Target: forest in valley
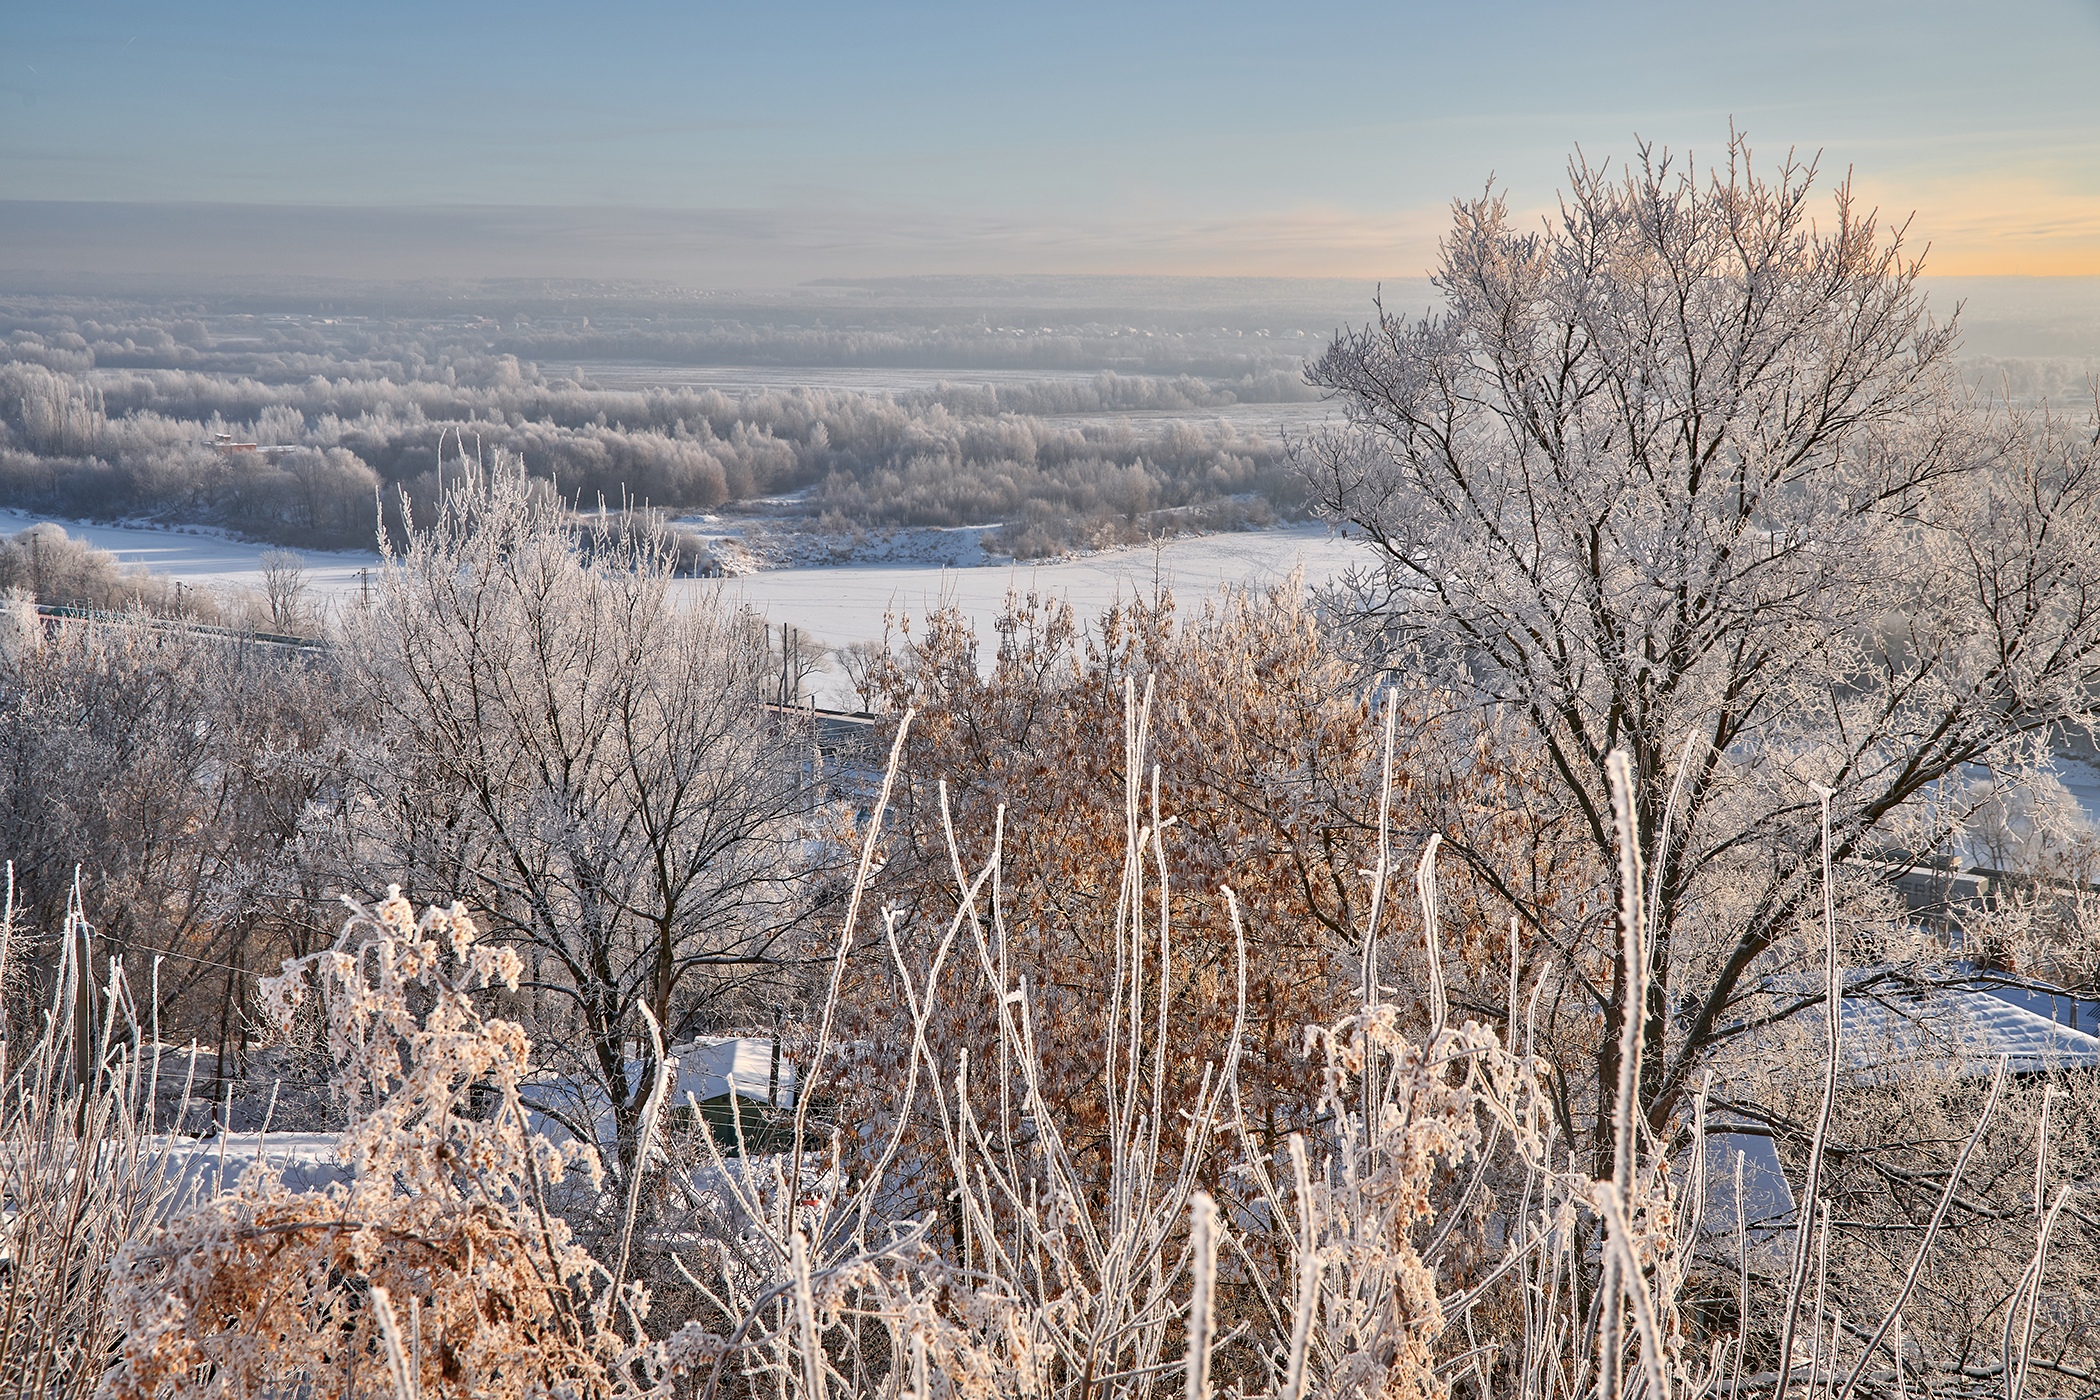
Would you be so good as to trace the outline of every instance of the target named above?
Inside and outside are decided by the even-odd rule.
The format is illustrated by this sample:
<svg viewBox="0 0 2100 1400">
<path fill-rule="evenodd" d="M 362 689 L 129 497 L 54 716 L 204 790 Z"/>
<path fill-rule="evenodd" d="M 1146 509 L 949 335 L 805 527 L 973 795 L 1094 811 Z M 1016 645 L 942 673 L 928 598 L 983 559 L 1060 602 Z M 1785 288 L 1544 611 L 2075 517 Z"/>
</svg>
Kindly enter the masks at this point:
<svg viewBox="0 0 2100 1400">
<path fill-rule="evenodd" d="M 16 1393 L 113 1397 L 1398 1397 L 1409 1400 L 2100 1396 L 2100 917 L 2093 831 L 2064 782 L 2063 754 L 2093 739 L 2100 660 L 2100 427 L 2049 372 L 1980 374 L 1900 235 L 1852 205 L 1810 218 L 1811 170 L 1754 167 L 1739 145 L 1719 171 L 1575 166 L 1557 223 L 1533 234 L 1492 194 L 1457 205 L 1428 310 L 1389 306 L 1307 345 L 1204 321 L 1117 371 L 879 391 L 612 389 L 550 366 L 572 357 L 946 354 L 1000 370 L 1070 369 L 1123 331 L 1105 320 L 1037 339 L 974 329 L 549 323 L 544 308 L 399 332 L 273 321 L 236 345 L 227 324 L 135 303 L 10 302 L 0 500 L 381 551 L 357 597 L 313 598 L 285 553 L 253 597 L 175 595 L 47 524 L 0 542 L 0 849 L 10 861 L 0 939 L 0 1379 Z M 1018 589 L 991 627 L 936 606 L 850 658 L 864 714 L 819 713 L 780 634 L 705 585 L 665 515 L 576 509 L 601 496 L 675 515 L 790 494 L 815 518 L 1036 528 L 1046 550 L 1187 513 L 1212 528 L 1308 514 L 1369 541 L 1376 566 L 1342 579 L 1147 593 L 1092 614 Z M 1322 404 L 1288 441 L 1189 416 L 1251 403 Z"/>
<path fill-rule="evenodd" d="M 769 502 L 769 508 L 834 533 L 902 526 L 984 527 L 999 551 L 1024 559 L 1181 531 L 1255 528 L 1307 512 L 1273 416 L 1249 408 L 1316 405 L 1301 361 L 1333 323 L 1300 306 L 1242 309 L 1023 304 L 993 313 L 838 291 L 810 305 L 718 306 L 654 290 L 559 285 L 443 293 L 308 291 L 265 296 L 107 298 L 49 293 L 0 296 L 0 505 L 72 518 L 214 525 L 249 538 L 308 548 L 369 548 L 380 524 L 400 532 L 403 507 L 433 509 L 447 440 L 510 455 L 577 508 L 645 506 L 675 517 Z M 856 369 L 876 388 L 799 386 L 798 368 Z"/>
</svg>

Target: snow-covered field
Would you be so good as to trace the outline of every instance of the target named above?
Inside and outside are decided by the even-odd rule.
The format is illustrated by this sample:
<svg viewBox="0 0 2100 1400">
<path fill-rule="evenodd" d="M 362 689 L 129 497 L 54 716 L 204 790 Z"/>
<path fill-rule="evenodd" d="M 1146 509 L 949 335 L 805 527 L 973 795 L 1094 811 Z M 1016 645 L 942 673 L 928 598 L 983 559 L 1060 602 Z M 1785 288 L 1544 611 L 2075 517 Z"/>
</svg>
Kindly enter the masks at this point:
<svg viewBox="0 0 2100 1400">
<path fill-rule="evenodd" d="M 593 386 L 615 390 L 684 389 L 714 389 L 729 393 L 747 390 L 790 392 L 801 389 L 887 394 L 937 389 L 943 386 L 1022 386 L 1045 383 L 1089 384 L 1101 374 L 1096 370 L 1018 369 L 926 369 L 910 367 L 680 366 L 640 362 L 587 361 L 574 367 Z M 550 374 L 562 372 L 564 365 L 551 359 L 542 366 Z"/>
<path fill-rule="evenodd" d="M 881 637 L 886 612 L 919 617 L 935 605 L 954 604 L 975 620 L 980 635 L 987 637 L 1009 589 L 1068 599 L 1084 617 L 1117 599 L 1150 592 L 1156 580 L 1171 587 L 1185 605 L 1224 584 L 1278 581 L 1299 568 L 1309 584 L 1325 583 L 1370 557 L 1361 543 L 1332 537 L 1323 525 L 1175 538 L 1159 546 L 1113 550 L 1052 562 L 948 568 L 919 565 L 856 565 L 768 570 L 715 584 L 696 581 L 681 588 L 720 587 L 777 622 L 793 623 L 832 647 Z"/>
<path fill-rule="evenodd" d="M 216 531 L 90 524 L 73 521 L 58 521 L 69 535 L 115 554 L 122 566 L 143 566 L 148 572 L 198 587 L 258 585 L 262 573 L 261 556 L 274 546 L 235 541 Z M 374 554 L 297 551 L 304 560 L 309 588 L 316 594 L 337 595 L 353 592 L 361 586 L 361 571 L 373 569 L 377 561 Z M 0 509 L 0 534 L 14 534 L 48 517 Z"/>
</svg>

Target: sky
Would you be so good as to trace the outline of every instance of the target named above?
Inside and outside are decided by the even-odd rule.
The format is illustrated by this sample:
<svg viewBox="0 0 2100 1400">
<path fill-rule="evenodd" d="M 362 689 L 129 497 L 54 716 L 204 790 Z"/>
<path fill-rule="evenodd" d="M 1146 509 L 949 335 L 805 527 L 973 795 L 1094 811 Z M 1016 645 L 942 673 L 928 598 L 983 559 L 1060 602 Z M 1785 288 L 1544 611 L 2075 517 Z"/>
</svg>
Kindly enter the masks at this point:
<svg viewBox="0 0 2100 1400">
<path fill-rule="evenodd" d="M 1939 275 L 2100 275 L 2100 0 L 2012 3 L 1468 3 L 1055 4 L 679 3 L 120 3 L 0 4 L 0 269 L 403 275 L 637 276 L 722 287 L 930 272 L 1412 277 L 1429 267 L 1452 200 L 1498 180 L 1521 211 L 1550 211 L 1571 152 L 1624 160 L 1640 137 L 1705 160 L 1739 127 L 1766 161 L 1795 149 L 1911 225 Z"/>
</svg>

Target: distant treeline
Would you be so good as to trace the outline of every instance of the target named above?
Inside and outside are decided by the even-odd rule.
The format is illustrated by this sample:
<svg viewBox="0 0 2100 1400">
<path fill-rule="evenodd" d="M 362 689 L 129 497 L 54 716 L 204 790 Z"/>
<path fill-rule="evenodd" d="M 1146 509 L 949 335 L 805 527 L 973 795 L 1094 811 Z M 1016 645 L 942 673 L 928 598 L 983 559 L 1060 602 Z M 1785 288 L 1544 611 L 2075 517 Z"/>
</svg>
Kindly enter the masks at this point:
<svg viewBox="0 0 2100 1400">
<path fill-rule="evenodd" d="M 189 369 L 279 379 L 320 374 L 403 380 L 442 374 L 446 366 L 508 355 L 552 367 L 616 359 L 660 364 L 899 368 L 1057 372 L 1111 370 L 1138 375 L 1195 375 L 1238 383 L 1270 382 L 1294 397 L 1305 394 L 1298 366 L 1335 328 L 1330 319 L 1309 312 L 1010 307 L 998 309 L 864 305 L 854 302 L 731 303 L 720 299 L 566 294 L 526 298 L 485 289 L 447 295 L 410 287 L 391 299 L 366 294 L 344 301 L 228 297 L 149 300 L 0 294 L 0 340 L 14 339 L 13 354 L 60 369 L 111 368 Z"/>
<path fill-rule="evenodd" d="M 1211 392 L 1195 382 L 1156 384 L 1104 376 L 1092 383 L 880 395 L 825 391 L 612 391 L 541 379 L 528 367 L 504 359 L 483 385 L 318 377 L 289 385 L 184 371 L 62 371 L 19 361 L 0 367 L 0 503 L 78 517 L 144 517 L 216 523 L 256 537 L 316 547 L 371 542 L 376 499 L 398 525 L 398 485 L 414 503 L 434 501 L 441 452 L 510 450 L 577 504 L 634 502 L 684 512 L 795 492 L 809 514 L 859 526 L 1011 524 L 1013 546 L 1037 553 L 1169 512 L 1210 525 L 1267 520 L 1298 505 L 1278 439 L 1202 420 L 1050 422 L 1037 414 L 1117 403 L 1186 407 Z M 220 450 L 216 435 L 288 451 Z"/>
<path fill-rule="evenodd" d="M 2059 409 L 2081 415 L 2093 410 L 2096 392 L 2100 392 L 2100 360 L 2067 358 L 2023 358 L 1992 356 L 1972 356 L 1964 358 L 1960 366 L 1963 379 L 1985 395 L 1998 395 L 2020 404 L 2034 405 L 2046 402 Z"/>
<path fill-rule="evenodd" d="M 1032 556 L 1169 529 L 1259 525 L 1301 509 L 1276 432 L 1201 416 L 1239 403 L 1311 400 L 1298 365 L 1307 338 L 1217 326 L 1153 331 L 1109 325 L 1005 331 L 988 323 L 833 328 L 787 320 L 664 318 L 557 307 L 498 319 L 429 307 L 399 318 L 236 312 L 205 305 L 0 298 L 0 504 L 79 518 L 136 518 L 216 524 L 255 538 L 313 547 L 369 545 L 379 511 L 398 530 L 402 492 L 413 510 L 435 499 L 441 453 L 508 450 L 577 505 L 640 503 L 672 512 L 705 511 L 777 495 L 829 527 L 1002 525 L 1005 549 Z M 504 349 L 589 358 L 629 353 L 831 363 L 926 362 L 979 342 L 1000 347 L 984 363 L 1064 365 L 1130 358 L 1174 373 L 1118 373 L 991 385 L 941 382 L 915 391 L 616 389 Z"/>
</svg>

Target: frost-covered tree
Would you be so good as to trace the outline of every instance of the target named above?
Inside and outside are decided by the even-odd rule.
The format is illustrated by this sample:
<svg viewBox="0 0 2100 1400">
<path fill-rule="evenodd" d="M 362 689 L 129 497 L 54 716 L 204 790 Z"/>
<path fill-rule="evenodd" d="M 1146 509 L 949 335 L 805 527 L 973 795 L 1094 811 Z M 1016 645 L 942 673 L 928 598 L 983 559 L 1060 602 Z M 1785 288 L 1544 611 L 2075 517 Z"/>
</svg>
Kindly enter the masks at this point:
<svg viewBox="0 0 2100 1400">
<path fill-rule="evenodd" d="M 964 955 L 945 975 L 947 996 L 923 1012 L 925 1045 L 945 1064 L 967 1062 L 972 1093 L 991 1116 L 1010 1067 L 997 1050 L 996 977 L 1026 984 L 1041 1027 L 1033 1075 L 1059 1130 L 1079 1142 L 1107 1139 L 1099 1086 L 1126 976 L 1113 929 L 1130 896 L 1115 854 L 1132 836 L 1119 811 L 1133 802 L 1160 827 L 1155 859 L 1174 972 L 1146 969 L 1171 1007 L 1158 1033 L 1173 1058 L 1166 1098 L 1193 1102 L 1207 1069 L 1242 1047 L 1235 1088 L 1250 1144 L 1206 1149 L 1200 1179 L 1225 1202 L 1241 1199 L 1241 1150 L 1273 1155 L 1291 1133 L 1318 1131 L 1321 1063 L 1305 1052 L 1305 1032 L 1363 1004 L 1382 827 L 1410 847 L 1446 823 L 1473 832 L 1479 846 L 1543 873 L 1550 839 L 1516 814 L 1539 777 L 1489 743 L 1438 687 L 1420 683 L 1373 694 L 1327 635 L 1313 601 L 1296 578 L 1265 589 L 1228 588 L 1185 610 L 1164 589 L 1083 619 L 1064 603 L 1010 593 L 985 648 L 967 618 L 951 607 L 900 620 L 898 642 L 873 675 L 888 731 L 906 736 L 875 885 L 912 976 L 934 966 L 969 890 L 954 874 L 998 856 L 1002 924 L 987 931 L 989 962 Z M 887 1133 L 914 1056 L 910 1004 L 879 942 L 847 982 L 846 1034 L 860 1046 L 835 1089 L 853 1153 L 894 1151 Z M 1466 929 L 1445 947 L 1451 980 L 1473 987 L 1510 960 L 1500 902 L 1458 872 L 1443 891 L 1452 925 Z M 1389 898 L 1369 981 L 1427 988 L 1421 933 Z M 958 1250 L 961 1230 L 941 1204 L 952 1187 L 937 1153 L 912 1186 L 919 1202 L 942 1213 Z M 901 1160 L 923 1162 L 940 1129 L 932 1116 L 908 1126 Z M 1401 1025 L 1430 1025 L 1428 995 L 1401 996 Z M 1142 736 L 1143 760 L 1104 738 L 1121 732 Z M 1088 1154 L 1076 1179 L 1094 1183 L 1107 1159 Z M 1499 1017 L 1505 998 L 1457 1014 Z M 1392 742 L 1392 781 L 1382 781 L 1385 741 Z"/>
<path fill-rule="evenodd" d="M 1739 137 L 1705 176 L 1648 149 L 1618 176 L 1578 159 L 1557 218 L 1526 233 L 1494 192 L 1457 205 L 1436 278 L 1445 307 L 1416 319 L 1392 314 L 1337 338 L 1309 372 L 1346 413 L 1345 426 L 1302 445 L 1298 460 L 1327 514 L 1368 538 L 1382 563 L 1355 596 L 1382 643 L 1407 646 L 1521 724 L 1542 751 L 1603 875 L 1616 860 L 1605 764 L 1615 749 L 1632 756 L 1650 912 L 1641 1102 L 1652 1126 L 1665 1123 L 1799 924 L 1823 899 L 1819 788 L 1828 793 L 1835 864 L 1927 853 L 1962 818 L 1948 781 L 1985 771 L 2008 777 L 2037 762 L 2052 731 L 2087 721 L 2100 653 L 2100 460 L 2091 431 L 1975 404 L 1950 372 L 1956 330 L 1929 315 L 1901 229 L 1887 230 L 1841 186 L 1824 218 L 1810 213 L 1814 167 L 1792 161 L 1761 177 Z M 1596 898 L 1583 925 L 1541 929 L 1563 943 L 1568 981 L 1602 1025 L 1590 1036 L 1598 1123 L 1610 1119 L 1626 965 L 1605 939 L 1609 899 Z M 1514 902 L 1547 923 L 1549 910 L 1512 888 Z"/>
<path fill-rule="evenodd" d="M 61 928 L 73 899 L 93 930 L 98 969 L 112 956 L 135 968 L 163 964 L 142 986 L 157 992 L 161 1032 L 171 1042 L 196 1038 L 209 1050 L 240 1052 L 248 1043 L 249 972 L 272 968 L 286 953 L 304 953 L 334 919 L 310 883 L 309 858 L 297 836 L 313 809 L 327 805 L 333 781 L 336 673 L 327 654 L 164 626 L 136 613 L 33 629 L 0 664 L 0 849 L 15 865 L 14 908 L 32 927 Z M 63 951 L 56 939 L 18 941 L 12 955 L 18 1016 L 49 996 Z"/>
<path fill-rule="evenodd" d="M 633 1133 L 659 1069 L 644 1011 L 672 1042 L 738 1017 L 738 990 L 779 972 L 789 936 L 808 907 L 806 737 L 764 706 L 776 676 L 763 639 L 713 594 L 673 599 L 668 554 L 660 540 L 637 533 L 585 541 L 561 506 L 508 461 L 466 474 L 401 552 L 383 559 L 369 607 L 350 608 L 341 628 L 347 673 L 369 730 L 354 764 L 366 801 L 354 804 L 356 858 L 376 870 L 399 870 L 422 889 L 460 892 L 493 937 L 523 946 L 536 1035 L 591 1092 L 568 1107 L 578 1135 L 597 1136 L 599 1115 L 608 1113 L 622 1149 L 611 1165 L 624 1172 Z"/>
</svg>

